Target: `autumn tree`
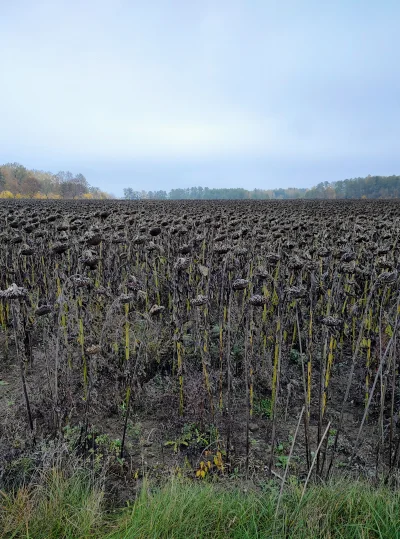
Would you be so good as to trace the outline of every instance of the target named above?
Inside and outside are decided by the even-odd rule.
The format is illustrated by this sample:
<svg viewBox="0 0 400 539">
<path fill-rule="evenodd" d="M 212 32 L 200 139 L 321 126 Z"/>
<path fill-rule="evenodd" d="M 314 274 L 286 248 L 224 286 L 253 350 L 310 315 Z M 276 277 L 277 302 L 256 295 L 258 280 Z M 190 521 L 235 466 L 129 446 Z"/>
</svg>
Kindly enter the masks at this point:
<svg viewBox="0 0 400 539">
<path fill-rule="evenodd" d="M 2 168 L 0 168 L 0 192 L 4 190 L 6 185 L 6 176 Z"/>
<path fill-rule="evenodd" d="M 20 193 L 29 197 L 29 198 L 33 198 L 35 194 L 39 192 L 41 186 L 39 180 L 33 176 L 27 176 L 22 179 L 20 186 Z"/>
</svg>

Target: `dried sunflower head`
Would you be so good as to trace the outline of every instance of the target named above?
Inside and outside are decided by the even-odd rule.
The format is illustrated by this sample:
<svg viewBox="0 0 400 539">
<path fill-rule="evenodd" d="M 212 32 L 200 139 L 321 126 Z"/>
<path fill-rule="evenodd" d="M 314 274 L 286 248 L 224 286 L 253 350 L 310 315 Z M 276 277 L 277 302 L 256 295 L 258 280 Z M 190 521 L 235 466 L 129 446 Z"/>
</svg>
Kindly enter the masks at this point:
<svg viewBox="0 0 400 539">
<path fill-rule="evenodd" d="M 201 306 L 206 304 L 208 300 L 208 299 L 206 296 L 202 295 L 198 295 L 197 297 L 192 300 L 191 301 L 191 305 L 194 306 Z"/>
<path fill-rule="evenodd" d="M 59 242 L 55 242 L 52 247 L 52 251 L 57 254 L 61 254 L 65 252 L 69 249 L 69 245 L 66 243 Z"/>
<path fill-rule="evenodd" d="M 33 247 L 26 244 L 25 244 L 21 246 L 20 254 L 26 256 L 30 256 L 34 254 L 34 252 L 35 252 Z"/>
<path fill-rule="evenodd" d="M 89 287 L 93 284 L 92 283 L 91 279 L 85 277 L 78 274 L 78 275 L 71 276 L 71 282 L 78 288 Z"/>
<path fill-rule="evenodd" d="M 320 247 L 322 248 L 318 249 L 317 254 L 319 257 L 324 258 L 328 257 L 331 253 L 331 252 L 332 251 L 325 247 Z"/>
<path fill-rule="evenodd" d="M 149 313 L 150 316 L 155 316 L 159 314 L 165 310 L 165 307 L 163 306 L 158 305 L 154 305 L 150 308 Z"/>
<path fill-rule="evenodd" d="M 215 252 L 219 254 L 224 254 L 228 253 L 231 249 L 232 248 L 228 245 L 226 244 L 222 244 L 214 247 Z"/>
<path fill-rule="evenodd" d="M 149 232 L 151 236 L 156 237 L 154 236 L 159 236 L 157 235 L 161 234 L 161 227 L 157 226 L 153 226 L 155 227 L 150 228 Z"/>
<path fill-rule="evenodd" d="M 4 291 L 0 291 L 0 298 L 6 300 L 20 299 L 24 299 L 28 296 L 28 292 L 25 288 L 21 287 L 18 287 L 14 282 L 9 288 Z"/>
<path fill-rule="evenodd" d="M 259 307 L 264 306 L 267 302 L 268 301 L 267 297 L 260 295 L 257 294 L 250 297 L 249 302 L 251 305 Z"/>
<path fill-rule="evenodd" d="M 356 257 L 356 255 L 354 251 L 348 250 L 341 256 L 341 261 L 347 263 L 354 261 Z"/>
<path fill-rule="evenodd" d="M 134 295 L 132 294 L 120 294 L 119 298 L 118 296 L 118 301 L 122 304 L 127 304 L 134 300 Z"/>
<path fill-rule="evenodd" d="M 398 274 L 397 270 L 393 270 L 392 272 L 383 272 L 379 275 L 377 279 L 377 283 L 381 283 L 388 284 L 395 282 L 397 280 Z"/>
<path fill-rule="evenodd" d="M 179 258 L 178 258 L 174 266 L 174 268 L 178 271 L 182 271 L 186 269 L 190 266 L 191 261 L 189 258 L 181 257 Z"/>
<path fill-rule="evenodd" d="M 270 252 L 266 254 L 266 260 L 271 264 L 277 263 L 280 259 L 281 258 L 279 254 L 272 252 Z"/>
<path fill-rule="evenodd" d="M 292 286 L 294 287 L 290 287 L 285 290 L 286 293 L 290 299 L 297 299 L 302 298 L 306 295 L 307 291 L 305 287 L 303 286 Z"/>
<path fill-rule="evenodd" d="M 50 305 L 45 304 L 38 307 L 35 312 L 35 315 L 40 317 L 51 313 L 52 311 L 52 309 Z"/>
<path fill-rule="evenodd" d="M 99 296 L 111 297 L 111 290 L 108 289 L 103 286 L 100 285 L 99 287 L 95 289 L 95 293 Z"/>
<path fill-rule="evenodd" d="M 327 316 L 323 318 L 322 319 L 322 324 L 326 326 L 327 327 L 332 328 L 341 326 L 342 322 L 343 322 L 341 318 L 331 316 Z"/>
<path fill-rule="evenodd" d="M 348 263 L 345 262 L 341 264 L 341 270 L 343 273 L 350 274 L 354 274 L 355 272 L 355 261 L 352 261 Z"/>
<path fill-rule="evenodd" d="M 290 259 L 288 263 L 288 267 L 291 269 L 296 270 L 300 270 L 304 267 L 305 263 L 296 255 Z"/>
<path fill-rule="evenodd" d="M 133 291 L 137 291 L 140 290 L 141 286 L 140 282 L 138 280 L 134 275 L 130 275 L 128 279 L 127 286 L 128 289 Z"/>
<path fill-rule="evenodd" d="M 85 351 L 87 355 L 96 355 L 100 353 L 101 351 L 101 346 L 99 345 L 91 345 L 86 348 Z"/>
<path fill-rule="evenodd" d="M 249 280 L 245 279 L 237 279 L 233 281 L 232 286 L 233 290 L 237 291 L 242 290 L 243 290 L 248 286 L 249 282 Z"/>
<path fill-rule="evenodd" d="M 97 267 L 99 260 L 99 256 L 98 258 L 97 253 L 90 249 L 86 249 L 83 253 L 80 259 L 84 265 L 91 269 L 95 269 Z"/>
</svg>

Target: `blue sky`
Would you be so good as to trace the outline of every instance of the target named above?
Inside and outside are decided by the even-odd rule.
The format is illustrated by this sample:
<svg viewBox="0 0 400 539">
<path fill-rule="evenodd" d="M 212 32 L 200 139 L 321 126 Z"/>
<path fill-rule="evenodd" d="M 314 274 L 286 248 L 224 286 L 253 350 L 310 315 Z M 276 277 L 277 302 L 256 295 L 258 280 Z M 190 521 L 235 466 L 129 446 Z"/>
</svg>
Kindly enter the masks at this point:
<svg viewBox="0 0 400 539">
<path fill-rule="evenodd" d="M 400 41 L 398 37 L 400 2 L 392 0 L 339 0 L 328 2 L 309 0 L 141 0 L 0 1 L 0 162 L 17 161 L 35 169 L 81 171 L 92 184 L 120 195 L 124 187 L 151 190 L 197 185 L 256 188 L 301 186 L 371 174 L 400 174 Z"/>
</svg>

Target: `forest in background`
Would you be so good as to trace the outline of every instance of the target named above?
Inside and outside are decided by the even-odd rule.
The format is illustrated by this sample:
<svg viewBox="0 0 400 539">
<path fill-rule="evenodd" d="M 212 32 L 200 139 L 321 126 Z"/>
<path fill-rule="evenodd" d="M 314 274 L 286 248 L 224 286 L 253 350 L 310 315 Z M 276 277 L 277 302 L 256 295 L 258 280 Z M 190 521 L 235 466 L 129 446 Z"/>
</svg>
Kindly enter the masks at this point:
<svg viewBox="0 0 400 539">
<path fill-rule="evenodd" d="M 90 185 L 84 175 L 80 173 L 74 174 L 69 171 L 61 171 L 55 174 L 41 170 L 29 169 L 18 163 L 8 163 L 0 166 L 0 198 L 6 199 L 11 198 L 59 199 L 105 199 L 114 198 L 109 194 L 104 192 L 98 188 Z"/>
<path fill-rule="evenodd" d="M 320 199 L 385 199 L 400 198 L 400 176 L 370 176 L 356 178 L 333 182 L 322 182 L 311 188 L 297 188 L 259 189 L 194 187 L 152 191 L 138 190 L 126 187 L 123 191 L 126 200 L 255 200 Z M 75 174 L 69 171 L 60 171 L 56 173 L 41 170 L 29 169 L 18 163 L 8 163 L 0 166 L 0 198 L 72 199 L 109 199 L 115 197 L 90 184 L 83 174 L 79 173 Z"/>
<path fill-rule="evenodd" d="M 136 191 L 131 188 L 124 189 L 124 198 L 130 200 L 144 199 L 163 200 L 225 200 L 247 200 L 312 199 L 377 199 L 400 198 L 400 176 L 369 176 L 362 178 L 356 178 L 333 182 L 322 182 L 310 189 L 302 188 L 257 189 L 249 190 L 242 188 L 219 188 L 197 187 L 172 189 L 168 192 L 163 190 L 155 191 Z"/>
</svg>

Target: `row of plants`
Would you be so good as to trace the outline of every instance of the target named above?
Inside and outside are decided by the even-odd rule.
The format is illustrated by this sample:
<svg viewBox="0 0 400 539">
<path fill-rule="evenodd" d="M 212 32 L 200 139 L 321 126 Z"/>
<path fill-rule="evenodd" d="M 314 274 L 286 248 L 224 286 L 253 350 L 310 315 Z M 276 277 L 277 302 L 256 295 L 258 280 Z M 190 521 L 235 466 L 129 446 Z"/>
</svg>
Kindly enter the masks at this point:
<svg viewBox="0 0 400 539">
<path fill-rule="evenodd" d="M 113 405 L 124 408 L 115 420 L 120 430 L 119 459 L 127 457 L 127 433 L 134 409 L 150 405 L 145 392 L 159 385 L 166 399 L 158 398 L 163 414 L 178 425 L 197 423 L 218 429 L 218 443 L 210 449 L 212 458 L 199 460 L 198 477 L 204 477 L 211 466 L 231 472 L 239 462 L 247 476 L 255 470 L 252 432 L 259 426 L 267 444 L 267 473 L 272 474 L 281 454 L 279 448 L 288 428 L 300 457 L 299 474 L 328 478 L 339 465 L 369 473 L 391 475 L 398 468 L 400 440 L 397 428 L 399 396 L 397 350 L 399 315 L 398 271 L 400 215 L 397 201 L 286 202 L 110 201 L 4 201 L 0 206 L 0 319 L 3 362 L 16 359 L 24 401 L 24 409 L 32 443 L 45 436 L 62 436 L 66 426 L 79 426 L 81 451 L 89 453 L 95 417 L 110 415 Z M 185 449 L 185 442 L 177 444 L 177 453 Z"/>
</svg>

